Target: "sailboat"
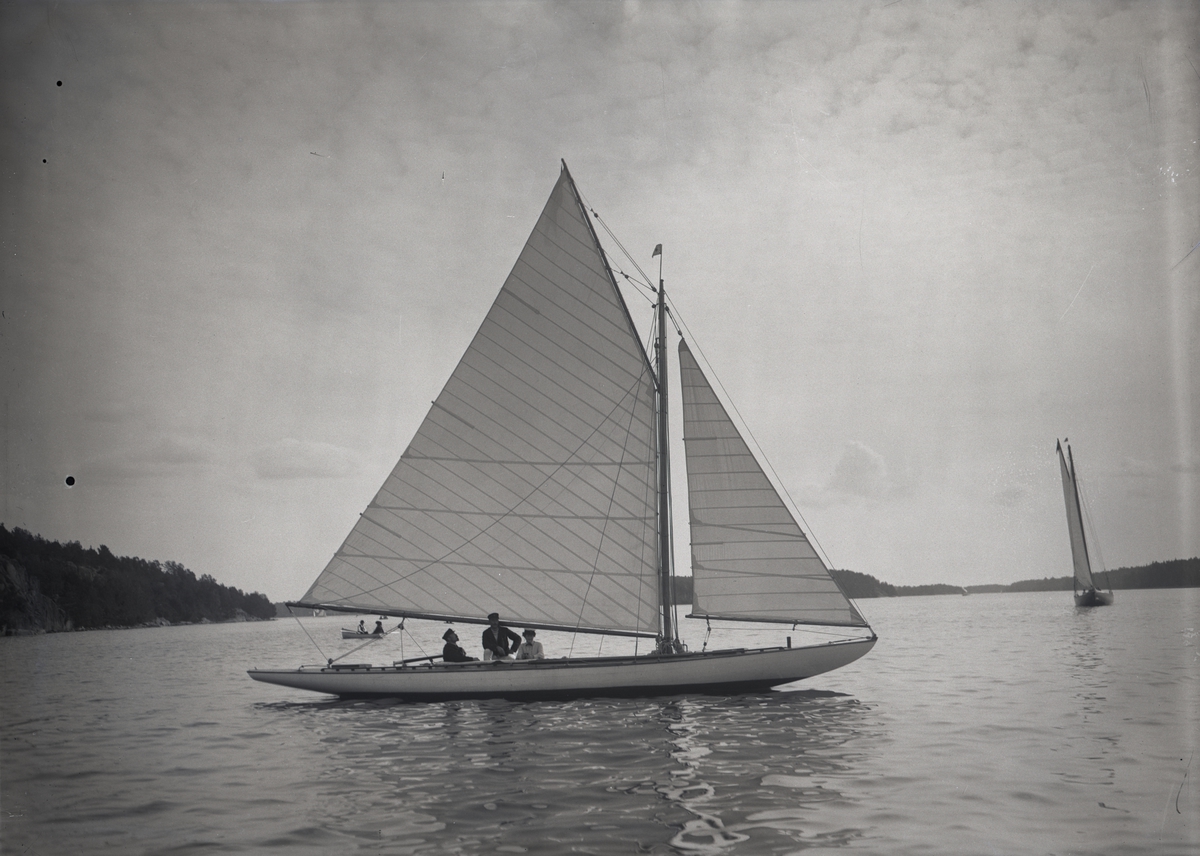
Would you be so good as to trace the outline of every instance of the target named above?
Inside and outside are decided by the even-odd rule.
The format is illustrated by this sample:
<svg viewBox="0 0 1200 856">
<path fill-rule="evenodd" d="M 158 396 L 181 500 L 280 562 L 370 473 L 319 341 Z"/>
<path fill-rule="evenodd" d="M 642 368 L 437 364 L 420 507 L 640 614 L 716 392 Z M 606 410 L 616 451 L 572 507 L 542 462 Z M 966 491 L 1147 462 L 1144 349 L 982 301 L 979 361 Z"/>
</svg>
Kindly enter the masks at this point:
<svg viewBox="0 0 1200 856">
<path fill-rule="evenodd" d="M 1083 514 L 1073 458 L 1068 442 L 1065 454 L 1062 442 L 1055 442 L 1060 463 L 1067 520 L 1074 567 L 1074 598 L 1076 606 L 1096 606 L 1111 605 L 1115 599 L 1111 589 L 1107 592 L 1097 589 L 1093 578 L 1092 563 L 1083 524 Z"/>
<path fill-rule="evenodd" d="M 385 697 L 413 701 L 483 698 L 535 699 L 760 692 L 844 666 L 867 654 L 878 637 L 839 585 L 752 452 L 682 337 L 678 347 L 692 552 L 693 600 L 687 619 L 820 627 L 830 640 L 792 648 L 791 641 L 771 647 L 689 651 L 679 637 L 677 609 L 672 602 L 672 549 L 668 415 L 666 301 L 661 271 L 656 289 L 654 363 L 642 341 L 566 162 L 528 240 L 479 329 L 402 456 L 324 570 L 293 606 L 388 616 L 433 622 L 487 624 L 491 612 L 525 628 L 634 638 L 645 653 L 519 661 L 442 662 L 438 657 L 376 665 L 338 663 L 248 672 L 257 681 L 351 698 Z"/>
</svg>

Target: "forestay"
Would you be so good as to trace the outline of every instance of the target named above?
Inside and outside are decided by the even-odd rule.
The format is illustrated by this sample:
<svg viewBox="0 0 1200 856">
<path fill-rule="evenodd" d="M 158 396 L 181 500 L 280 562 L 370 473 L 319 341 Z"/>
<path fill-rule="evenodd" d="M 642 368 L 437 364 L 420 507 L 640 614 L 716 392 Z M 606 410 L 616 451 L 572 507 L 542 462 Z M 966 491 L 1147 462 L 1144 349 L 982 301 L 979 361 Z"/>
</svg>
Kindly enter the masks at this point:
<svg viewBox="0 0 1200 856">
<path fill-rule="evenodd" d="M 853 604 L 846 598 L 755 458 L 705 377 L 685 341 L 680 340 L 679 351 L 694 583 L 693 615 L 708 618 L 864 627 L 868 626 Z"/>
<path fill-rule="evenodd" d="M 565 166 L 553 193 L 486 318 L 404 454 L 345 541 L 304 597 L 302 602 L 420 617 L 476 619 L 498 610 L 508 621 L 526 625 L 654 635 L 658 629 L 654 402 L 655 386 L 649 363 Z"/>
</svg>

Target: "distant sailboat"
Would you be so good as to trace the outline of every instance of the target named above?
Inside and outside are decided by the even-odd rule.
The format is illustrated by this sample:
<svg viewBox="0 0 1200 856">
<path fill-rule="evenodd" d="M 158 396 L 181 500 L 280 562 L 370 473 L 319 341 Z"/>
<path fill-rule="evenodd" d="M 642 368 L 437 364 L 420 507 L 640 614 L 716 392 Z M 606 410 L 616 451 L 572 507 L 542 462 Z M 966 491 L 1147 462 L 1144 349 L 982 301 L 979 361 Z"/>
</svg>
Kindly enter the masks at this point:
<svg viewBox="0 0 1200 856">
<path fill-rule="evenodd" d="M 759 691 L 842 667 L 869 652 L 877 636 L 838 585 L 745 442 L 684 341 L 679 346 L 694 585 L 691 619 L 816 625 L 842 631 L 844 638 L 817 644 L 691 652 L 680 642 L 670 595 L 672 584 L 668 449 L 666 308 L 662 277 L 657 286 L 655 364 L 646 352 L 565 162 L 558 181 L 499 296 L 405 452 L 332 559 L 296 606 L 439 621 L 486 624 L 489 612 L 526 628 L 653 638 L 652 651 L 643 655 L 457 663 L 400 661 L 384 666 L 337 664 L 248 672 L 255 680 L 346 697 L 385 697 L 417 700 L 500 697 L 522 699 Z"/>
<path fill-rule="evenodd" d="M 1093 579 L 1093 569 L 1084 528 L 1083 516 L 1072 453 L 1068 442 L 1065 455 L 1060 441 L 1056 446 L 1060 463 L 1068 527 L 1074 567 L 1074 597 L 1076 606 L 1096 606 L 1111 605 L 1115 599 L 1111 589 L 1107 592 L 1098 590 Z"/>
</svg>

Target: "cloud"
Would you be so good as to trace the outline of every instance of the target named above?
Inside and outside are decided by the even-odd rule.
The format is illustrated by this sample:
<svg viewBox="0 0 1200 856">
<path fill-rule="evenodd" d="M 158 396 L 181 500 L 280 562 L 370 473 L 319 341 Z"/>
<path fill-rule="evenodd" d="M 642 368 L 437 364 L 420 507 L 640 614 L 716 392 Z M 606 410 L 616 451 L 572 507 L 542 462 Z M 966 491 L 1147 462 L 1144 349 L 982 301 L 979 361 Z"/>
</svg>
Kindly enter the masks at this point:
<svg viewBox="0 0 1200 856">
<path fill-rule="evenodd" d="M 71 473 L 80 485 L 111 485 L 130 479 L 168 475 L 190 467 L 206 467 L 215 459 L 213 443 L 205 438 L 183 435 L 160 434 L 145 445 L 132 450 L 114 451 L 92 457 L 84 461 Z"/>
<path fill-rule="evenodd" d="M 1200 459 L 1196 458 L 1192 458 L 1185 461 L 1181 461 L 1171 464 L 1170 468 L 1172 472 L 1183 474 L 1195 474 L 1200 473 Z"/>
<path fill-rule="evenodd" d="M 860 442 L 855 441 L 847 443 L 830 479 L 826 486 L 826 491 L 836 493 L 867 498 L 881 498 L 891 493 L 891 483 L 884 458 Z"/>
<path fill-rule="evenodd" d="M 197 463 L 207 463 L 212 457 L 211 443 L 201 438 L 161 435 L 150 447 L 145 457 L 146 461 L 153 464 L 181 465 Z"/>
<path fill-rule="evenodd" d="M 345 448 L 326 443 L 301 441 L 293 438 L 284 438 L 255 452 L 252 459 L 257 476 L 266 479 L 339 478 L 354 474 L 360 469 L 360 461 L 355 453 Z"/>
<path fill-rule="evenodd" d="M 999 505 L 1010 508 L 1018 506 L 1029 496 L 1030 492 L 1028 488 L 1020 485 L 1012 485 L 994 493 L 992 498 L 993 502 Z"/>
<path fill-rule="evenodd" d="M 1149 478 L 1158 476 L 1160 472 L 1159 468 L 1150 463 L 1129 457 L 1124 457 L 1113 474 L 1117 477 L 1130 478 Z"/>
</svg>

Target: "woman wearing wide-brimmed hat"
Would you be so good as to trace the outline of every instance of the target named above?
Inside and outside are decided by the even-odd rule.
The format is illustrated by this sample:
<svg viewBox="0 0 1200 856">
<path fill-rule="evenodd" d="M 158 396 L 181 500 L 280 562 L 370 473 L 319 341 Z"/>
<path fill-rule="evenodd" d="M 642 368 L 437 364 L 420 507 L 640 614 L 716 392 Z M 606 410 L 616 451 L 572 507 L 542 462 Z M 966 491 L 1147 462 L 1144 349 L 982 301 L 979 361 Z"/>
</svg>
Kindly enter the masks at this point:
<svg viewBox="0 0 1200 856">
<path fill-rule="evenodd" d="M 524 640 L 519 646 L 516 653 L 516 660 L 544 659 L 544 653 L 542 643 L 535 641 L 536 632 L 532 628 L 528 628 L 523 631 Z"/>
</svg>

